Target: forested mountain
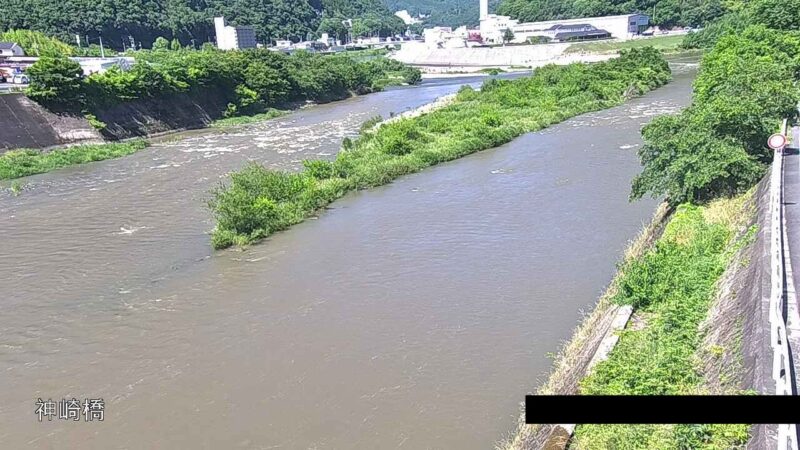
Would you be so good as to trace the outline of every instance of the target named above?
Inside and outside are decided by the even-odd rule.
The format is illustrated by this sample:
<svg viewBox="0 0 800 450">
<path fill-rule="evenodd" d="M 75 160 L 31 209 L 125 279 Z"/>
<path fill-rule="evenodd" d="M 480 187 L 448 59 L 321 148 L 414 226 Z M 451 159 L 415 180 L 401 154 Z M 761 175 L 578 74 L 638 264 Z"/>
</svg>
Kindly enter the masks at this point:
<svg viewBox="0 0 800 450">
<path fill-rule="evenodd" d="M 386 5 L 391 11 L 408 10 L 411 15 L 415 16 L 421 13 L 430 16 L 423 21 L 426 26 L 446 26 L 457 27 L 462 25 L 477 26 L 479 17 L 479 0 L 384 0 Z M 500 0 L 490 0 L 490 12 L 495 10 Z"/>
<path fill-rule="evenodd" d="M 665 26 L 700 26 L 723 14 L 725 10 L 723 3 L 739 3 L 725 0 L 490 0 L 490 12 L 509 16 L 522 21 L 534 21 L 599 16 L 640 12 L 650 15 L 654 23 Z M 423 23 L 427 26 L 455 26 L 465 25 L 474 26 L 478 24 L 479 0 L 383 0 L 390 11 L 407 10 L 414 16 L 420 13 L 430 15 Z"/>
<path fill-rule="evenodd" d="M 700 26 L 717 17 L 721 16 L 725 11 L 722 0 L 563 0 L 559 1 L 547 0 L 502 0 L 497 10 L 499 14 L 508 15 L 523 21 L 532 21 L 620 14 L 639 12 L 651 15 L 651 22 L 663 26 Z"/>
<path fill-rule="evenodd" d="M 341 24 L 341 20 L 348 18 L 353 19 L 361 34 L 391 34 L 403 31 L 406 27 L 378 0 L 69 0 L 4 0 L 0 12 L 0 31 L 11 29 L 31 29 L 59 37 L 68 42 L 75 42 L 75 34 L 89 37 L 95 44 L 101 34 L 106 44 L 119 48 L 124 44 L 129 46 L 130 37 L 145 47 L 149 47 L 156 37 L 178 38 L 184 46 L 193 42 L 197 45 L 212 40 L 214 35 L 212 17 L 222 15 L 233 25 L 254 25 L 259 41 L 265 42 L 288 38 L 299 40 L 317 32 L 324 19 Z"/>
</svg>

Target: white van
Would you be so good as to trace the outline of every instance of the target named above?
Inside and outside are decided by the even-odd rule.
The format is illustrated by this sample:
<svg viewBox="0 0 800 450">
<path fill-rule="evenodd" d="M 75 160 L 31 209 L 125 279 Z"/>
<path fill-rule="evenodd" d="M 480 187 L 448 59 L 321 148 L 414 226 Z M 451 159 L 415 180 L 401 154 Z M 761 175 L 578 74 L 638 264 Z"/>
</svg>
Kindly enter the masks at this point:
<svg viewBox="0 0 800 450">
<path fill-rule="evenodd" d="M 30 80 L 28 76 L 24 74 L 15 74 L 11 80 L 10 81 L 11 83 L 16 84 L 29 84 Z"/>
</svg>

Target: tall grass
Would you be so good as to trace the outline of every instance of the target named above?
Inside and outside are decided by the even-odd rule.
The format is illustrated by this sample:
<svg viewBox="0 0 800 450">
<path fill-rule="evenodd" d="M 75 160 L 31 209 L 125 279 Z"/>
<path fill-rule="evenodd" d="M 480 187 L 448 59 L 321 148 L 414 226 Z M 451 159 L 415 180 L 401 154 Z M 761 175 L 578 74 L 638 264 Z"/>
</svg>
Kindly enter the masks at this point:
<svg viewBox="0 0 800 450">
<path fill-rule="evenodd" d="M 718 281 L 739 243 L 730 244 L 738 226 L 736 222 L 743 198 L 732 200 L 722 200 L 705 207 L 684 204 L 679 207 L 655 247 L 639 258 L 628 262 L 622 268 L 623 275 L 613 301 L 634 306 L 636 316 L 641 325 L 624 331 L 609 358 L 600 364 L 579 384 L 582 395 L 673 395 L 702 393 L 702 377 L 697 368 L 696 355 L 702 342 L 701 323 L 707 316 Z M 582 425 L 576 429 L 575 447 L 580 449 L 637 448 L 669 449 L 674 448 L 742 448 L 748 439 L 749 425 Z"/>
<path fill-rule="evenodd" d="M 595 52 L 599 53 L 615 51 L 634 48 L 651 47 L 664 51 L 675 51 L 679 50 L 684 39 L 685 35 L 670 35 L 666 36 L 660 36 L 622 41 L 604 41 L 579 43 L 570 45 L 564 52 L 566 53 Z"/>
<path fill-rule="evenodd" d="M 115 158 L 131 154 L 146 147 L 147 143 L 143 140 L 133 140 L 128 142 L 99 144 L 80 145 L 51 151 L 46 153 L 38 150 L 25 149 L 10 151 L 0 155 L 0 180 L 17 178 L 35 174 L 48 172 L 62 167 Z"/>
<path fill-rule="evenodd" d="M 266 111 L 266 112 L 249 115 L 236 116 L 215 120 L 209 126 L 212 128 L 224 128 L 249 124 L 255 123 L 276 118 L 288 114 L 288 111 L 271 108 Z"/>
<path fill-rule="evenodd" d="M 212 234 L 212 245 L 216 248 L 248 244 L 300 221 L 350 190 L 367 188 L 385 184 L 400 176 L 419 171 L 430 166 L 503 144 L 524 133 L 537 130 L 579 114 L 618 105 L 631 96 L 641 94 L 666 83 L 670 78 L 669 66 L 656 49 L 643 48 L 623 52 L 619 58 L 592 65 L 549 66 L 538 69 L 532 76 L 516 80 L 487 80 L 479 92 L 463 86 L 452 104 L 427 114 L 382 125 L 376 132 L 364 133 L 355 141 L 347 141 L 335 161 L 306 161 L 307 170 L 299 173 L 276 172 L 254 164 L 232 175 L 230 183 L 214 190 L 209 205 L 218 223 Z"/>
</svg>

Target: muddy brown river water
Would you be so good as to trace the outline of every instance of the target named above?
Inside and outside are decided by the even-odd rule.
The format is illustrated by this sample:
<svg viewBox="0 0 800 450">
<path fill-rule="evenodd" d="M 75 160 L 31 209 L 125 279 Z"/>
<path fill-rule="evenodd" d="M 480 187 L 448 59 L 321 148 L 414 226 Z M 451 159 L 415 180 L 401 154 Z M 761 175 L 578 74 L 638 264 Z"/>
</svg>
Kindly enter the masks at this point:
<svg viewBox="0 0 800 450">
<path fill-rule="evenodd" d="M 199 132 L 168 140 L 129 157 L 60 170 L 20 180 L 25 187 L 19 197 L 3 191 L 0 200 L 0 448 L 146 448 L 369 449 L 386 448 L 487 449 L 514 428 L 524 394 L 533 390 L 550 369 L 550 358 L 610 280 L 624 247 L 654 212 L 655 200 L 627 203 L 630 180 L 638 171 L 639 128 L 654 115 L 673 112 L 688 102 L 696 63 L 681 59 L 674 64 L 675 82 L 620 107 L 579 117 L 505 145 L 399 179 L 391 185 L 346 196 L 314 220 L 310 220 L 244 251 L 212 252 L 206 232 L 214 226 L 204 205 L 208 190 L 250 159 L 278 168 L 297 168 L 303 158 L 333 157 L 343 137 L 354 134 L 363 120 L 419 106 L 477 79 L 449 79 L 310 108 L 279 119 L 226 132 Z M 106 409 L 104 422 L 37 421 L 35 399 L 74 398 L 104 398 Z"/>
</svg>

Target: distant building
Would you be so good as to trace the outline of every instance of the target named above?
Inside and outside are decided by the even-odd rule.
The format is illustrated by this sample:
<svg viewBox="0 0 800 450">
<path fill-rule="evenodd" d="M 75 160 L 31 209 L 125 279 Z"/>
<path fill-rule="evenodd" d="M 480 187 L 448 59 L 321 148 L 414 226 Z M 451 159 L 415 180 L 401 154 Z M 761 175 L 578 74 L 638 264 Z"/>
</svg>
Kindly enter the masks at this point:
<svg viewBox="0 0 800 450">
<path fill-rule="evenodd" d="M 73 57 L 72 60 L 79 63 L 83 71 L 84 75 L 88 76 L 97 73 L 103 73 L 112 68 L 117 68 L 123 71 L 131 70 L 135 62 L 134 58 L 130 57 L 114 57 L 106 58 L 84 57 Z"/>
<path fill-rule="evenodd" d="M 26 55 L 24 51 L 19 45 L 15 43 L 5 42 L 0 42 L 0 57 L 22 56 Z"/>
<path fill-rule="evenodd" d="M 451 27 L 438 27 L 427 28 L 423 30 L 423 38 L 425 43 L 429 45 L 435 45 L 439 44 L 452 37 L 453 31 Z"/>
<path fill-rule="evenodd" d="M 632 14 L 587 18 L 554 20 L 548 21 L 522 23 L 508 16 L 489 14 L 488 9 L 488 0 L 480 0 L 480 33 L 485 43 L 494 44 L 502 43 L 506 30 L 511 30 L 515 36 L 513 42 L 526 42 L 529 38 L 544 37 L 557 41 L 615 38 L 621 40 L 627 40 L 639 35 L 649 26 L 649 16 L 640 14 Z"/>
<path fill-rule="evenodd" d="M 257 48 L 256 36 L 254 28 L 250 26 L 231 26 L 225 25 L 224 17 L 215 17 L 214 19 L 217 47 L 222 50 L 235 50 L 251 48 Z"/>
</svg>

